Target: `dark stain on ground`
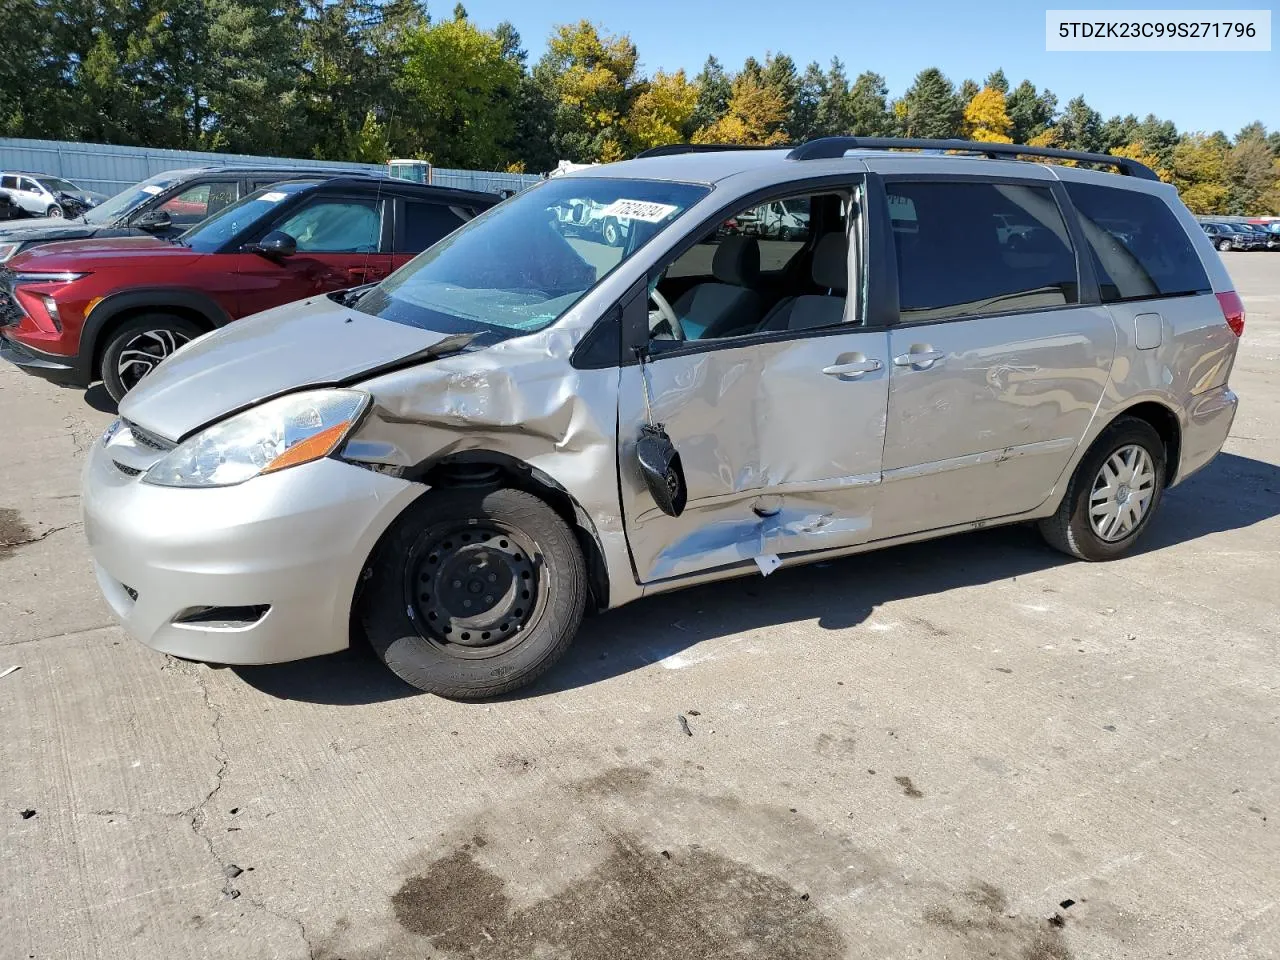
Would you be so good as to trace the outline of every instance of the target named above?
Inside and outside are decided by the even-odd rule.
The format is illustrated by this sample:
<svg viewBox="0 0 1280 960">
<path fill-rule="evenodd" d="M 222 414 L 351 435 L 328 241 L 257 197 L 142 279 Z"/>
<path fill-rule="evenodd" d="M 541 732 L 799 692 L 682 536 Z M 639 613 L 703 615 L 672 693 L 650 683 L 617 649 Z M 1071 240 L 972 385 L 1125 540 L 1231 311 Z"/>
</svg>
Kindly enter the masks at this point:
<svg viewBox="0 0 1280 960">
<path fill-rule="evenodd" d="M 838 737 L 828 733 L 822 733 L 816 740 L 815 749 L 819 756 L 830 759 L 850 759 L 854 757 L 856 750 L 856 739 L 850 736 Z"/>
<path fill-rule="evenodd" d="M 534 956 L 572 957 L 576 960 L 718 960 L 834 960 L 844 955 L 844 941 L 833 924 L 800 892 L 781 880 L 697 846 L 668 852 L 668 857 L 625 834 L 614 834 L 610 853 L 599 866 L 552 897 L 513 912 L 503 881 L 478 862 L 470 849 L 460 849 L 432 863 L 425 872 L 406 881 L 391 900 L 396 917 L 405 930 L 429 939 L 434 948 L 475 960 L 521 960 Z"/>
<path fill-rule="evenodd" d="M 652 775 L 648 770 L 638 766 L 615 767 L 574 784 L 575 792 L 584 797 L 602 796 L 633 792 L 646 786 Z"/>
<path fill-rule="evenodd" d="M 966 890 L 954 904 L 930 908 L 923 913 L 926 922 L 949 931 L 963 946 L 963 955 L 947 952 L 947 956 L 994 958 L 1001 960 L 1071 960 L 1071 955 L 1062 936 L 1063 923 L 1046 925 L 1043 921 L 1035 918 L 1008 916 L 1009 907 L 1003 891 L 992 885 L 983 883 Z"/>
<path fill-rule="evenodd" d="M 9 557 L 22 545 L 31 541 L 33 537 L 31 529 L 26 525 L 18 511 L 8 508 L 0 508 L 0 560 Z"/>
<path fill-rule="evenodd" d="M 915 799 L 922 798 L 925 794 L 915 786 L 909 776 L 895 776 L 894 780 L 902 789 L 904 795 L 910 798 Z"/>
</svg>

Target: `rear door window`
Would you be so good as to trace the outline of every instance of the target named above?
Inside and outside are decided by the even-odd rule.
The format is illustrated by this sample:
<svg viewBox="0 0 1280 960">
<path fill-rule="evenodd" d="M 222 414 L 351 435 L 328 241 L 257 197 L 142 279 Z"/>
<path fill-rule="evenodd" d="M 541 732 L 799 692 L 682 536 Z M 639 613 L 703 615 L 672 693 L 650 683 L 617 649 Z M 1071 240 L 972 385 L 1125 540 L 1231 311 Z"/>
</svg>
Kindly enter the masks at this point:
<svg viewBox="0 0 1280 960">
<path fill-rule="evenodd" d="M 227 206 L 237 198 L 238 184 L 234 183 L 204 183 L 190 187 L 170 198 L 160 205 L 158 211 L 167 214 L 174 225 L 186 227 L 200 223 L 210 215 Z"/>
<path fill-rule="evenodd" d="M 900 312 L 903 322 L 920 322 L 999 313 L 1039 310 L 1078 303 L 1079 296 L 1075 256 L 1065 222 L 1049 187 L 970 181 L 890 181 L 886 186 L 898 268 Z"/>
<path fill-rule="evenodd" d="M 464 209 L 445 204 L 406 200 L 404 204 L 404 222 L 403 239 L 395 253 L 418 253 L 428 248 L 469 220 L 472 215 Z"/>
<path fill-rule="evenodd" d="M 1079 215 L 1082 228 L 1091 251 L 1103 301 L 1108 302 L 1185 295 L 1211 291 L 1210 281 L 1196 251 L 1178 219 L 1160 197 L 1138 191 L 1078 183 L 1067 183 L 1066 190 Z"/>
</svg>

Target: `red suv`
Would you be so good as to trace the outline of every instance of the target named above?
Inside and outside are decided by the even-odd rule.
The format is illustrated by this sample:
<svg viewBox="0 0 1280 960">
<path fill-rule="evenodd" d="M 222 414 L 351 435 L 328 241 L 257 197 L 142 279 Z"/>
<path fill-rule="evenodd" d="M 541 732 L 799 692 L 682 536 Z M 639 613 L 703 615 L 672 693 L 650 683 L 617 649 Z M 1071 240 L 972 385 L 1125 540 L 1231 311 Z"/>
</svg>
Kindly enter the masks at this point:
<svg viewBox="0 0 1280 960">
<path fill-rule="evenodd" d="M 474 216 L 501 201 L 498 196 L 375 177 L 343 176 L 305 178 L 273 184 L 226 208 L 175 239 L 135 237 L 48 244 L 14 256 L 0 271 L 0 358 L 55 382 L 83 387 L 100 378 L 117 401 L 162 360 L 188 340 L 238 318 L 305 297 L 376 282 Z"/>
</svg>

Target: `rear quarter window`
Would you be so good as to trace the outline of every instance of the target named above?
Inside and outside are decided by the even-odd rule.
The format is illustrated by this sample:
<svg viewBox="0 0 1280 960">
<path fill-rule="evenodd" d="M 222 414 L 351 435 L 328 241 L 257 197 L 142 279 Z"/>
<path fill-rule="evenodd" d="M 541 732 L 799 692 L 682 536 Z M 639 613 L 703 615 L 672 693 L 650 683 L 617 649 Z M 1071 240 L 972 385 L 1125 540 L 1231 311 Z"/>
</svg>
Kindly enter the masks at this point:
<svg viewBox="0 0 1280 960">
<path fill-rule="evenodd" d="M 1136 191 L 1079 183 L 1067 183 L 1067 192 L 1079 215 L 1081 225 L 1091 252 L 1103 302 L 1168 297 L 1210 292 L 1211 283 L 1190 238 L 1173 212 L 1161 197 Z"/>
<path fill-rule="evenodd" d="M 472 215 L 462 208 L 440 203 L 407 200 L 404 204 L 405 220 L 402 245 L 396 252 L 416 254 L 430 247 L 469 220 Z"/>
</svg>

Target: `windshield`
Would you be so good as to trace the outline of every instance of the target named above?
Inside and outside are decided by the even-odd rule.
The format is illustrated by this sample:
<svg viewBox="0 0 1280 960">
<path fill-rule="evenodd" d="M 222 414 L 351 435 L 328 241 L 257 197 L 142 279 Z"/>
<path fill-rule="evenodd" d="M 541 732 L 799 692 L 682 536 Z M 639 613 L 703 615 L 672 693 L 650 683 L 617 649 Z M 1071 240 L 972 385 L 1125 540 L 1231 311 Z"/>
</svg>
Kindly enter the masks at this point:
<svg viewBox="0 0 1280 960">
<path fill-rule="evenodd" d="M 489 332 L 507 335 L 537 331 L 556 321 L 601 280 L 710 191 L 708 187 L 670 182 L 571 176 L 548 181 L 502 203 L 424 252 L 358 301 L 358 310 L 401 323 L 448 333 Z"/>
<path fill-rule="evenodd" d="M 159 174 L 125 189 L 92 209 L 85 216 L 85 222 L 97 224 L 108 224 L 128 215 L 141 205 L 183 179 L 183 174 L 178 172 L 168 172 Z"/>
<path fill-rule="evenodd" d="M 80 188 L 66 180 L 54 177 L 37 177 L 37 182 L 41 184 L 47 190 L 54 193 L 59 192 L 77 193 L 80 192 Z"/>
<path fill-rule="evenodd" d="M 319 181 L 309 180 L 281 183 L 259 190 L 226 207 L 182 234 L 177 240 L 199 252 L 206 253 L 216 252 L 221 249 L 236 236 L 276 210 L 282 202 L 299 193 L 314 188 Z"/>
</svg>

